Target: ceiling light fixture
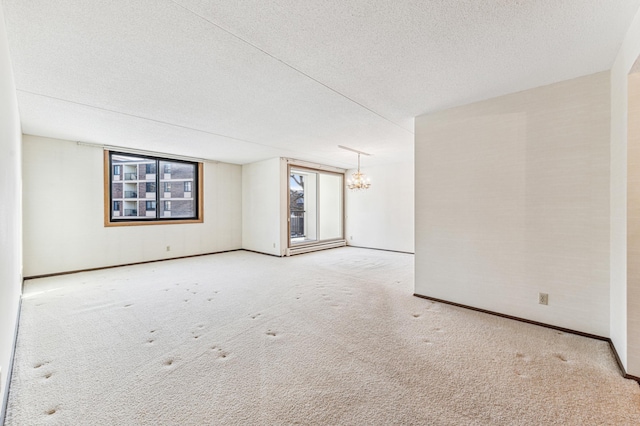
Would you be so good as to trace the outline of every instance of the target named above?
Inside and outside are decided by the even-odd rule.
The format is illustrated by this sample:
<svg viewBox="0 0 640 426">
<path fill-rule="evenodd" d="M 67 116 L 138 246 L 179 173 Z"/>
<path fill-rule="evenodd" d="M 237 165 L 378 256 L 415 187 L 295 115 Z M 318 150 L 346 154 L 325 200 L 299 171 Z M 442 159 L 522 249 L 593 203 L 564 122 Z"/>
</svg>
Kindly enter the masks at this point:
<svg viewBox="0 0 640 426">
<path fill-rule="evenodd" d="M 369 156 L 372 155 L 367 153 L 350 148 L 343 146 L 339 145 L 339 149 L 340 148 L 354 152 L 358 153 L 358 166 L 357 171 L 352 174 L 351 178 L 347 179 L 347 187 L 352 190 L 356 190 L 367 189 L 371 186 L 370 179 L 364 174 L 360 171 L 360 156 L 361 154 Z"/>
</svg>

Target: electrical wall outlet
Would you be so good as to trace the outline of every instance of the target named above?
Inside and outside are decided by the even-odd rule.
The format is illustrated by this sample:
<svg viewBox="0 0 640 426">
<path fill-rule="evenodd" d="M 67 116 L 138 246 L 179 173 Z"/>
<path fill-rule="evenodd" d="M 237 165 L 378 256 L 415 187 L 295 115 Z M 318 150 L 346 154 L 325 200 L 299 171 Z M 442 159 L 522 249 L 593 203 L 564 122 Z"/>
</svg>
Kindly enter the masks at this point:
<svg viewBox="0 0 640 426">
<path fill-rule="evenodd" d="M 546 293 L 539 293 L 539 304 L 546 305 L 548 305 L 548 301 L 549 295 Z"/>
</svg>

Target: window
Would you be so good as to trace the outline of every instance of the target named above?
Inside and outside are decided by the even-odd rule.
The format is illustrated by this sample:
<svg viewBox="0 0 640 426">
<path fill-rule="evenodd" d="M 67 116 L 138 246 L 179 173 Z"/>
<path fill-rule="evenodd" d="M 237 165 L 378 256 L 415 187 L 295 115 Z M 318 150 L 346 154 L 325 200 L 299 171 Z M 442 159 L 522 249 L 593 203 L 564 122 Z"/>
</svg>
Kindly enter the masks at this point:
<svg viewBox="0 0 640 426">
<path fill-rule="evenodd" d="M 190 181 L 185 181 L 184 184 L 184 192 L 192 192 L 192 182 Z"/>
<path fill-rule="evenodd" d="M 149 156 L 105 151 L 105 226 L 163 223 L 184 223 L 202 222 L 203 215 L 201 199 L 202 163 L 166 159 Z M 181 186 L 183 181 L 185 186 L 194 196 L 187 198 L 179 198 L 173 197 L 170 201 L 172 185 L 175 181 Z M 133 173 L 137 170 L 144 170 L 147 175 L 146 182 L 119 178 L 122 174 Z M 155 170 L 163 170 L 166 174 L 156 174 Z M 162 188 L 164 192 L 157 191 L 156 188 Z"/>
</svg>

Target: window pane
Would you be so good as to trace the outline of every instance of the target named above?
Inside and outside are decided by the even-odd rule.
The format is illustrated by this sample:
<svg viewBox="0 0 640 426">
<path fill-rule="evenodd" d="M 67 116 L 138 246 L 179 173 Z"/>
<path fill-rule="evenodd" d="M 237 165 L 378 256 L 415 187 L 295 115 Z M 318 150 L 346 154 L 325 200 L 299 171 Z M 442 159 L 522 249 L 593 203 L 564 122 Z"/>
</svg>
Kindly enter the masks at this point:
<svg viewBox="0 0 640 426">
<path fill-rule="evenodd" d="M 164 191 L 161 195 L 163 203 L 159 218 L 192 218 L 197 216 L 195 191 L 197 172 L 197 163 L 174 162 L 161 160 L 160 165 L 161 169 L 165 171 L 164 175 L 160 177 L 160 182 L 162 183 Z M 168 170 L 171 174 L 166 174 Z"/>
<path fill-rule="evenodd" d="M 111 162 L 114 173 L 119 178 L 114 178 L 111 184 L 111 219 L 114 220 L 130 220 L 144 217 L 144 213 L 138 207 L 138 199 L 144 196 L 139 189 L 138 181 L 140 180 L 139 172 L 144 170 L 141 164 L 149 162 L 149 159 L 139 157 L 120 154 L 111 154 Z"/>
</svg>

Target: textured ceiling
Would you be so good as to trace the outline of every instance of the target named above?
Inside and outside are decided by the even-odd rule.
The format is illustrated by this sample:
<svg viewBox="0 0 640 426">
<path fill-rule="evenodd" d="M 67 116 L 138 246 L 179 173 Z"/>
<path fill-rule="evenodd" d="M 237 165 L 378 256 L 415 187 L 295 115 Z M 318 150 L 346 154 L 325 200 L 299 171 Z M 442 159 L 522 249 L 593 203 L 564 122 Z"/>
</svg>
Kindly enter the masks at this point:
<svg viewBox="0 0 640 426">
<path fill-rule="evenodd" d="M 24 133 L 242 163 L 283 156 L 353 168 L 356 156 L 337 147 L 343 145 L 374 154 L 363 161 L 363 166 L 395 162 L 413 158 L 413 116 L 610 69 L 640 0 L 456 0 L 402 0 L 374 2 L 370 0 L 299 1 L 295 0 L 57 0 L 3 0 L 3 5 Z"/>
</svg>

